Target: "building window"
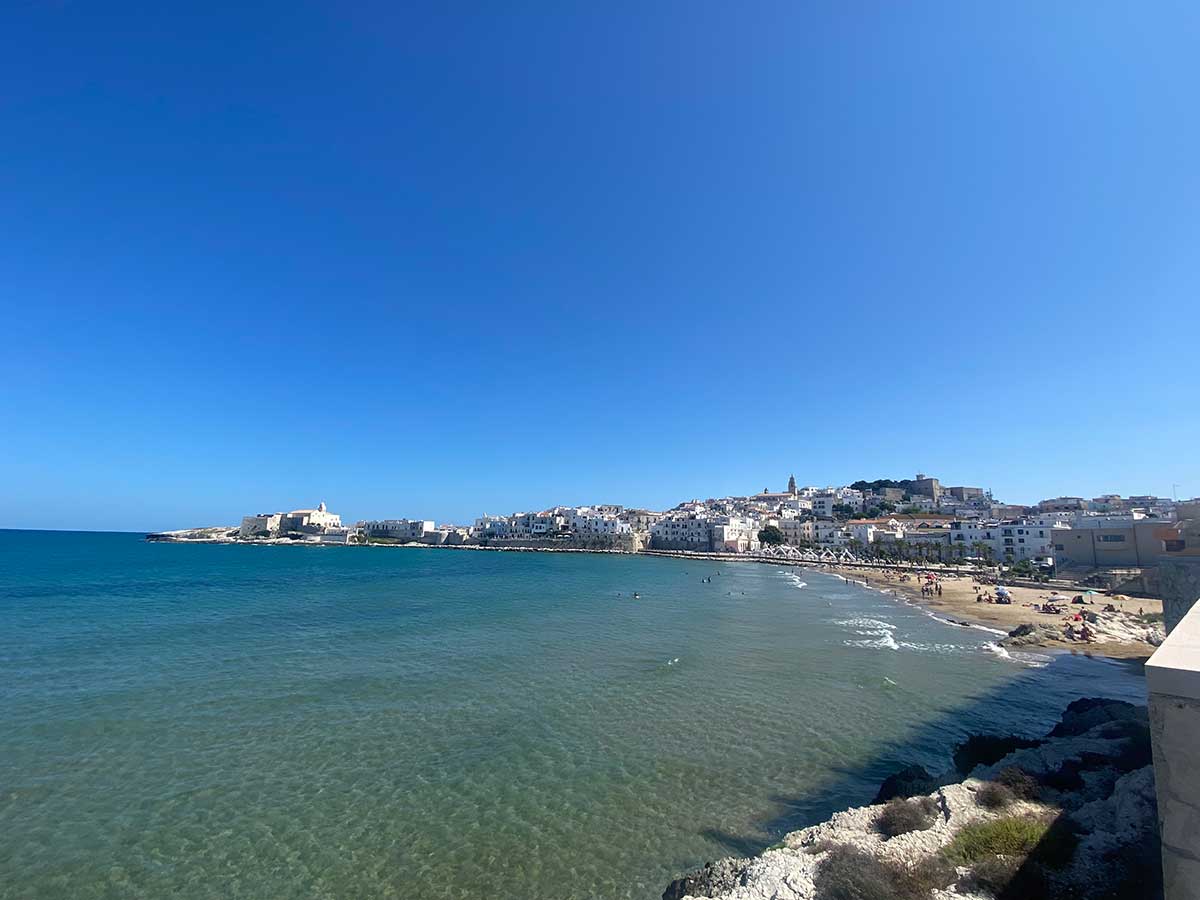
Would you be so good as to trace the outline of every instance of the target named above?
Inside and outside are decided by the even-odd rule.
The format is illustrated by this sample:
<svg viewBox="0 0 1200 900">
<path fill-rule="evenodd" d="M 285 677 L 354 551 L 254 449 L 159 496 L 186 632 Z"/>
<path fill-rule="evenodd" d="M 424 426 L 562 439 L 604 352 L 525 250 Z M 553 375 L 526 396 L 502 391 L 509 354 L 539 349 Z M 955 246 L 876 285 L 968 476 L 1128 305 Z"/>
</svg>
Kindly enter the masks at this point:
<svg viewBox="0 0 1200 900">
<path fill-rule="evenodd" d="M 1164 548 L 1165 552 L 1179 552 L 1184 550 L 1186 542 L 1182 539 L 1175 540 L 1164 540 Z"/>
<path fill-rule="evenodd" d="M 1100 535 L 1097 539 L 1101 542 L 1110 543 L 1125 542 L 1125 535 Z"/>
</svg>

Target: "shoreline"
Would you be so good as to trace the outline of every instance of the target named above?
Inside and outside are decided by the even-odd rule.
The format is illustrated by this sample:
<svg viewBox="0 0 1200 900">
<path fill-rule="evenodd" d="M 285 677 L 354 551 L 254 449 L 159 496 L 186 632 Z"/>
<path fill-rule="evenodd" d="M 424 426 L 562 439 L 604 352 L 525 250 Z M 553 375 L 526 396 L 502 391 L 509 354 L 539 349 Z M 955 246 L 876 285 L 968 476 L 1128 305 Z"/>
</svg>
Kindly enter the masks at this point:
<svg viewBox="0 0 1200 900">
<path fill-rule="evenodd" d="M 1013 596 L 1013 603 L 1001 605 L 975 601 L 972 573 L 934 571 L 943 587 L 943 595 L 922 595 L 918 580 L 901 581 L 895 577 L 881 582 L 865 580 L 862 572 L 843 564 L 816 569 L 879 592 L 894 596 L 911 605 L 919 607 L 935 618 L 955 626 L 982 628 L 995 633 L 1004 647 L 1003 639 L 1019 626 L 1030 624 L 1043 633 L 1058 626 L 1062 615 L 1038 613 L 1034 608 L 1059 591 L 1047 586 L 1036 588 L 1016 586 L 1008 588 Z M 1145 640 L 1115 639 L 1080 642 L 1040 636 L 1020 643 L 1021 648 L 1035 648 L 1111 659 L 1144 661 L 1152 655 L 1157 646 Z M 1095 612 L 1095 606 L 1113 605 L 1122 621 L 1128 619 L 1137 610 L 1161 615 L 1161 601 L 1097 593 L 1098 601 L 1093 607 L 1071 605 L 1065 608 L 1073 612 Z M 1073 588 L 1068 593 L 1082 593 L 1081 589 Z M 904 574 L 915 574 L 915 570 L 905 570 Z M 985 593 L 991 586 L 982 584 Z"/>
<path fill-rule="evenodd" d="M 1055 726 L 1042 736 L 974 733 L 953 747 L 953 767 L 937 775 L 911 763 L 887 776 L 870 804 L 845 808 L 824 819 L 786 833 L 781 840 L 756 855 L 720 858 L 677 876 L 663 890 L 662 900 L 772 900 L 824 897 L 834 883 L 844 886 L 835 896 L 891 896 L 890 886 L 905 884 L 918 871 L 924 890 L 905 890 L 894 896 L 957 897 L 973 900 L 1012 895 L 1059 897 L 1092 896 L 1133 896 L 1130 887 L 1155 887 L 1159 853 L 1130 854 L 1135 846 L 1148 846 L 1155 852 L 1158 827 L 1147 707 L 1120 700 L 1082 696 L 1069 703 Z M 1023 824 L 1033 832 L 1028 840 L 1010 847 L 988 840 L 960 841 L 960 836 L 990 835 Z M 867 885 L 867 890 L 847 891 L 845 885 Z M 1055 838 L 1069 832 L 1074 840 Z"/>
<path fill-rule="evenodd" d="M 1073 593 L 1081 589 L 1063 582 L 1035 587 L 1016 579 L 1008 589 L 1014 594 L 1012 606 L 977 603 L 969 592 L 979 571 L 969 567 L 859 561 L 824 561 L 762 555 L 672 550 L 632 550 L 567 547 L 492 546 L 475 544 L 377 543 L 343 544 L 283 538 L 249 540 L 225 536 L 185 537 L 177 535 L 225 530 L 218 527 L 147 534 L 145 540 L 152 543 L 191 544 L 228 544 L 255 546 L 339 547 L 478 551 L 517 553 L 565 553 L 667 558 L 728 563 L 753 563 L 786 567 L 828 574 L 920 608 L 947 626 L 980 628 L 994 633 L 999 643 L 1016 627 L 1032 623 L 1044 633 L 1022 641 L 1022 647 L 1111 659 L 1132 661 L 1148 659 L 1157 647 L 1144 640 L 1109 640 L 1084 643 L 1049 638 L 1045 631 L 1054 621 L 1026 608 L 1061 588 Z M 1095 594 L 1124 612 L 1132 612 L 1133 607 L 1161 615 L 1161 600 L 1133 599 L 1099 593 Z M 931 572 L 943 586 L 943 596 L 922 595 L 918 575 Z"/>
</svg>

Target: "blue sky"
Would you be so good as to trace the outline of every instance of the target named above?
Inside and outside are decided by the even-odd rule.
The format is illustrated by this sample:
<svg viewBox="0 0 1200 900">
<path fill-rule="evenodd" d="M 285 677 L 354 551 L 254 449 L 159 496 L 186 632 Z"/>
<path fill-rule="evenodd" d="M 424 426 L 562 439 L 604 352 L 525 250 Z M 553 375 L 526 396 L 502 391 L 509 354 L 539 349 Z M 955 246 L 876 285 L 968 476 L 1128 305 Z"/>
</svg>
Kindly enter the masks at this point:
<svg viewBox="0 0 1200 900">
<path fill-rule="evenodd" d="M 326 502 L 349 518 L 413 515 L 465 522 L 478 514 L 592 501 L 667 507 L 683 499 L 782 487 L 788 474 L 817 485 L 927 472 L 1023 503 L 1058 494 L 1200 492 L 1200 369 L 1200 119 L 1196 114 L 1200 7 L 1190 3 L 514 3 L 61 3 L 6 4 L 0 60 L 0 314 L 0 526 L 147 529 L 234 522 L 244 513 Z"/>
</svg>

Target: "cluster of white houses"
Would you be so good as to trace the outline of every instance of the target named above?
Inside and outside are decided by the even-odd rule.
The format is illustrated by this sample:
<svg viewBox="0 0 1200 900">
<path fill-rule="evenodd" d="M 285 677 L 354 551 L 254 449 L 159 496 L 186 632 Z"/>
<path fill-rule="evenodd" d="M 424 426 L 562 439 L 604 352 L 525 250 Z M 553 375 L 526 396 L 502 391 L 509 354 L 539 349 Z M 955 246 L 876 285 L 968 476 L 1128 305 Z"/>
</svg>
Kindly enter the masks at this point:
<svg viewBox="0 0 1200 900">
<path fill-rule="evenodd" d="M 323 542 L 346 543 L 367 539 L 423 544 L 508 546 L 749 553 L 760 550 L 760 533 L 770 525 L 779 530 L 785 543 L 794 547 L 843 548 L 864 554 L 951 560 L 973 558 L 1093 567 L 1150 567 L 1162 555 L 1200 555 L 1200 535 L 1194 534 L 1194 522 L 1200 519 L 1200 502 L 1177 503 L 1156 497 L 1053 498 L 1030 508 L 998 504 L 985 489 L 970 487 L 942 487 L 937 479 L 920 475 L 895 487 L 858 483 L 860 487 L 797 487 L 793 477 L 784 491 L 685 502 L 664 513 L 609 504 L 555 507 L 544 511 L 478 517 L 472 526 L 437 526 L 432 519 L 395 519 L 363 521 L 349 528 L 324 507 L 245 517 L 238 535 L 245 539 L 290 537 Z"/>
</svg>

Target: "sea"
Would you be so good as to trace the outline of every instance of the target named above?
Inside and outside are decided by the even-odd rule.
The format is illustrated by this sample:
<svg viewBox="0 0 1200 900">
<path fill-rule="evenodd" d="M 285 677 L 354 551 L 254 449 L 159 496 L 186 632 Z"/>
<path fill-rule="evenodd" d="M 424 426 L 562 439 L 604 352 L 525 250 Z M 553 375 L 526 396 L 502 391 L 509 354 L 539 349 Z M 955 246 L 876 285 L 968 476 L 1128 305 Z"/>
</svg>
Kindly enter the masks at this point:
<svg viewBox="0 0 1200 900">
<path fill-rule="evenodd" d="M 1070 655 L 1006 654 L 988 630 L 955 626 L 893 596 L 822 573 L 773 565 L 600 554 L 486 552 L 427 548 L 151 544 L 136 534 L 0 531 L 0 898 L 402 898 L 406 900 L 658 898 L 671 878 L 712 858 L 758 853 L 786 832 L 871 800 L 883 777 L 909 762 L 944 771 L 955 742 L 974 731 L 1044 734 L 1073 697 L 1107 696 L 1145 702 L 1145 682 L 1134 666 Z"/>
</svg>

